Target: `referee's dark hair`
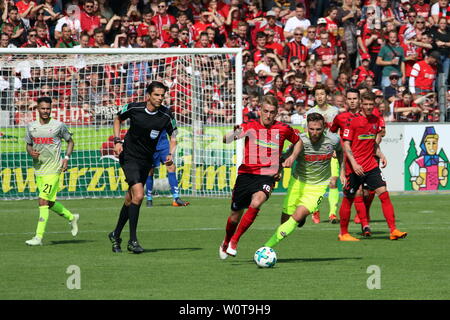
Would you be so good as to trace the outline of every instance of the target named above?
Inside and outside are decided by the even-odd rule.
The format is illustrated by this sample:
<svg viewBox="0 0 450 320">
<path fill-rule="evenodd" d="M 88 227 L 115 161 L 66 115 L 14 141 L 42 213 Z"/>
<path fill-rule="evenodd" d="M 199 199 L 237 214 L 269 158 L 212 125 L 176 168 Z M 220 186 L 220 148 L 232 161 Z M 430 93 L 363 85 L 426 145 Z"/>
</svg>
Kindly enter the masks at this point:
<svg viewBox="0 0 450 320">
<path fill-rule="evenodd" d="M 325 124 L 325 120 L 323 116 L 319 113 L 315 112 L 307 115 L 307 122 L 310 123 L 308 122 L 322 121 L 323 124 Z"/>
<path fill-rule="evenodd" d="M 146 90 L 146 94 L 151 94 L 154 90 L 158 88 L 160 89 L 164 89 L 165 93 L 166 91 L 167 93 L 168 89 L 162 82 L 157 81 L 153 81 L 147 86 Z"/>
<path fill-rule="evenodd" d="M 49 97 L 40 97 L 37 99 L 37 103 L 38 105 L 43 102 L 50 104 L 52 104 L 52 99 Z"/>
</svg>

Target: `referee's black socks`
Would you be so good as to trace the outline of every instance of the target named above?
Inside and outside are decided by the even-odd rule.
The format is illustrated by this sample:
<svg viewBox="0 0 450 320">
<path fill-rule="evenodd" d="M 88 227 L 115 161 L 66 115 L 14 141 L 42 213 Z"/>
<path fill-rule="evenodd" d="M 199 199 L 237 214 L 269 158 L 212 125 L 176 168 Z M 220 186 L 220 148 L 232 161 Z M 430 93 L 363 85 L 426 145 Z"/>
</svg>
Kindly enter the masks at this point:
<svg viewBox="0 0 450 320">
<path fill-rule="evenodd" d="M 116 227 L 114 231 L 114 236 L 115 238 L 119 238 L 122 231 L 129 218 L 129 206 L 127 206 L 124 204 L 123 204 Z"/>
<path fill-rule="evenodd" d="M 139 212 L 141 204 L 137 205 L 133 203 L 132 202 L 128 208 L 128 212 L 130 229 L 130 240 L 133 241 L 137 241 L 137 237 L 136 233 L 139 215 Z"/>
</svg>

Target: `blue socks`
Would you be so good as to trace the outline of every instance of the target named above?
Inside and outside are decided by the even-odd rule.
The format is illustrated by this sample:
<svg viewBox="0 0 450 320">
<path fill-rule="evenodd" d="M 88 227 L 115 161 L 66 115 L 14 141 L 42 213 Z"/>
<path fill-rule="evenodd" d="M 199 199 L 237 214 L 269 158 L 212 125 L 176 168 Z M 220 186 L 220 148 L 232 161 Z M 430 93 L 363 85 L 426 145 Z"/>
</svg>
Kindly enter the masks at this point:
<svg viewBox="0 0 450 320">
<path fill-rule="evenodd" d="M 147 200 L 152 200 L 152 193 L 153 185 L 154 181 L 153 176 L 148 176 L 146 182 L 146 194 Z"/>
<path fill-rule="evenodd" d="M 168 177 L 170 188 L 172 194 L 174 199 L 179 198 L 179 193 L 178 182 L 177 177 L 175 172 L 168 172 Z M 146 182 L 146 194 L 147 200 L 152 200 L 152 195 L 153 185 L 154 181 L 153 176 L 148 176 Z"/>
<path fill-rule="evenodd" d="M 169 172 L 168 174 L 168 178 L 171 191 L 172 194 L 174 199 L 179 198 L 179 194 L 178 183 L 177 177 L 175 172 Z"/>
</svg>

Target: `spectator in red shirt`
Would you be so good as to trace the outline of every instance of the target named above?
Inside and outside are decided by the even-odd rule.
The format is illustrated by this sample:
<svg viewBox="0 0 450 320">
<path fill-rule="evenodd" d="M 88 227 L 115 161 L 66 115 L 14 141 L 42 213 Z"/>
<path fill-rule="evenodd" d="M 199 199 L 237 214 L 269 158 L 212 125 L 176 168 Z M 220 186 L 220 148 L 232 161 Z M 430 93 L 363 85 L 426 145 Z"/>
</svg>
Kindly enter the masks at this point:
<svg viewBox="0 0 450 320">
<path fill-rule="evenodd" d="M 27 35 L 27 41 L 20 47 L 23 48 L 35 48 L 39 47 L 37 41 L 37 32 L 35 29 L 31 29 Z"/>
<path fill-rule="evenodd" d="M 83 11 L 81 11 L 80 16 L 80 22 L 82 31 L 86 31 L 90 36 L 94 36 L 94 30 L 99 27 L 101 26 L 100 18 L 94 14 L 94 0 L 86 0 L 84 3 L 83 7 Z"/>
<path fill-rule="evenodd" d="M 267 40 L 267 35 L 263 32 L 258 32 L 256 36 L 256 47 L 251 53 L 251 58 L 254 62 L 256 67 L 261 60 L 263 55 L 266 53 L 268 49 L 266 48 Z"/>
<path fill-rule="evenodd" d="M 35 1 L 29 0 L 22 0 L 20 1 L 19 1 L 15 4 L 18 10 L 18 11 L 20 18 L 25 19 L 29 19 L 33 17 L 34 17 L 36 11 L 40 9 L 44 6 L 44 4 L 38 5 Z"/>
<path fill-rule="evenodd" d="M 353 71 L 352 78 L 352 86 L 355 88 L 359 86 L 366 78 L 368 76 L 374 77 L 375 76 L 373 72 L 369 69 L 370 61 L 371 58 L 369 54 L 363 54 L 361 58 L 362 58 L 362 64 L 357 68 Z"/>
<path fill-rule="evenodd" d="M 425 1 L 423 0 L 416 0 L 418 1 L 414 4 L 413 5 L 414 10 L 417 12 L 418 16 L 420 16 L 424 18 L 424 19 L 428 19 L 428 18 L 430 15 L 431 8 L 429 3 L 425 3 Z"/>
<path fill-rule="evenodd" d="M 206 28 L 212 25 L 212 21 L 210 20 L 211 14 L 207 9 L 203 8 L 201 11 L 200 18 L 193 26 L 194 31 L 193 40 L 198 40 L 200 33 L 206 30 Z"/>
<path fill-rule="evenodd" d="M 332 78 L 331 70 L 331 66 L 336 63 L 336 52 L 335 47 L 329 45 L 329 34 L 326 32 L 322 32 L 320 35 L 321 46 L 314 50 L 314 60 L 322 60 L 323 62 L 322 72 L 326 74 L 328 78 Z"/>
<path fill-rule="evenodd" d="M 199 39 L 197 42 L 196 41 L 195 48 L 211 48 L 212 44 L 210 41 L 210 39 L 207 32 L 205 31 L 200 33 Z"/>
<path fill-rule="evenodd" d="M 298 58 L 302 61 L 304 62 L 307 60 L 308 56 L 308 48 L 301 43 L 301 42 L 303 35 L 302 29 L 300 27 L 296 27 L 298 28 L 295 28 L 293 33 L 294 37 L 294 41 L 288 42 L 284 48 L 284 52 L 283 54 L 286 59 L 287 59 L 288 63 L 290 62 L 292 57 L 294 56 Z"/>
<path fill-rule="evenodd" d="M 158 31 L 160 39 L 163 41 L 168 41 L 170 37 L 170 31 L 169 33 L 170 27 L 171 25 L 176 23 L 176 19 L 171 14 L 170 16 L 167 12 L 168 6 L 166 2 L 162 0 L 159 0 L 157 6 L 158 10 L 151 20 L 156 27 Z"/>
<path fill-rule="evenodd" d="M 46 24 L 42 22 L 39 22 L 35 24 L 35 28 L 37 33 L 37 37 L 36 41 L 37 41 L 39 47 L 45 47 L 50 48 L 51 46 L 49 39 L 50 35 L 49 34 L 48 28 Z"/>
<path fill-rule="evenodd" d="M 142 19 L 143 17 L 143 19 L 142 23 L 139 24 L 137 28 L 137 35 L 141 37 L 147 35 L 148 35 L 149 28 L 152 23 L 153 14 L 154 14 L 153 10 L 149 7 L 146 7 L 143 12 Z"/>
<path fill-rule="evenodd" d="M 421 118 L 422 109 L 418 105 L 414 103 L 412 94 L 407 90 L 402 92 L 401 99 L 396 99 L 393 103 L 393 107 L 394 117 L 396 121 L 401 122 L 416 122 Z"/>
<path fill-rule="evenodd" d="M 170 37 L 162 46 L 162 48 L 177 47 L 179 47 L 180 43 L 179 38 L 179 30 L 180 32 L 178 25 L 174 24 L 170 26 Z"/>
</svg>

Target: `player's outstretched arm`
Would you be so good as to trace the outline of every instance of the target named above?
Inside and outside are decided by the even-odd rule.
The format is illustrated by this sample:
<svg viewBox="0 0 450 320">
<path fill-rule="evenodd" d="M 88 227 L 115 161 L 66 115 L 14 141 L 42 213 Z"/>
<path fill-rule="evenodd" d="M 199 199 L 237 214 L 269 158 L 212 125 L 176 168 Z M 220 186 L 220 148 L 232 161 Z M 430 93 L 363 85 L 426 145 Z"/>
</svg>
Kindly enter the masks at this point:
<svg viewBox="0 0 450 320">
<path fill-rule="evenodd" d="M 223 143 L 229 144 L 230 143 L 240 138 L 240 134 L 242 133 L 242 129 L 244 129 L 239 125 L 235 125 L 233 131 L 232 131 L 228 133 L 223 136 Z"/>
<path fill-rule="evenodd" d="M 299 139 L 295 144 L 293 148 L 292 154 L 283 162 L 282 166 L 286 168 L 291 168 L 294 162 L 297 158 L 300 153 L 303 149 L 303 143 L 301 139 Z"/>
</svg>

